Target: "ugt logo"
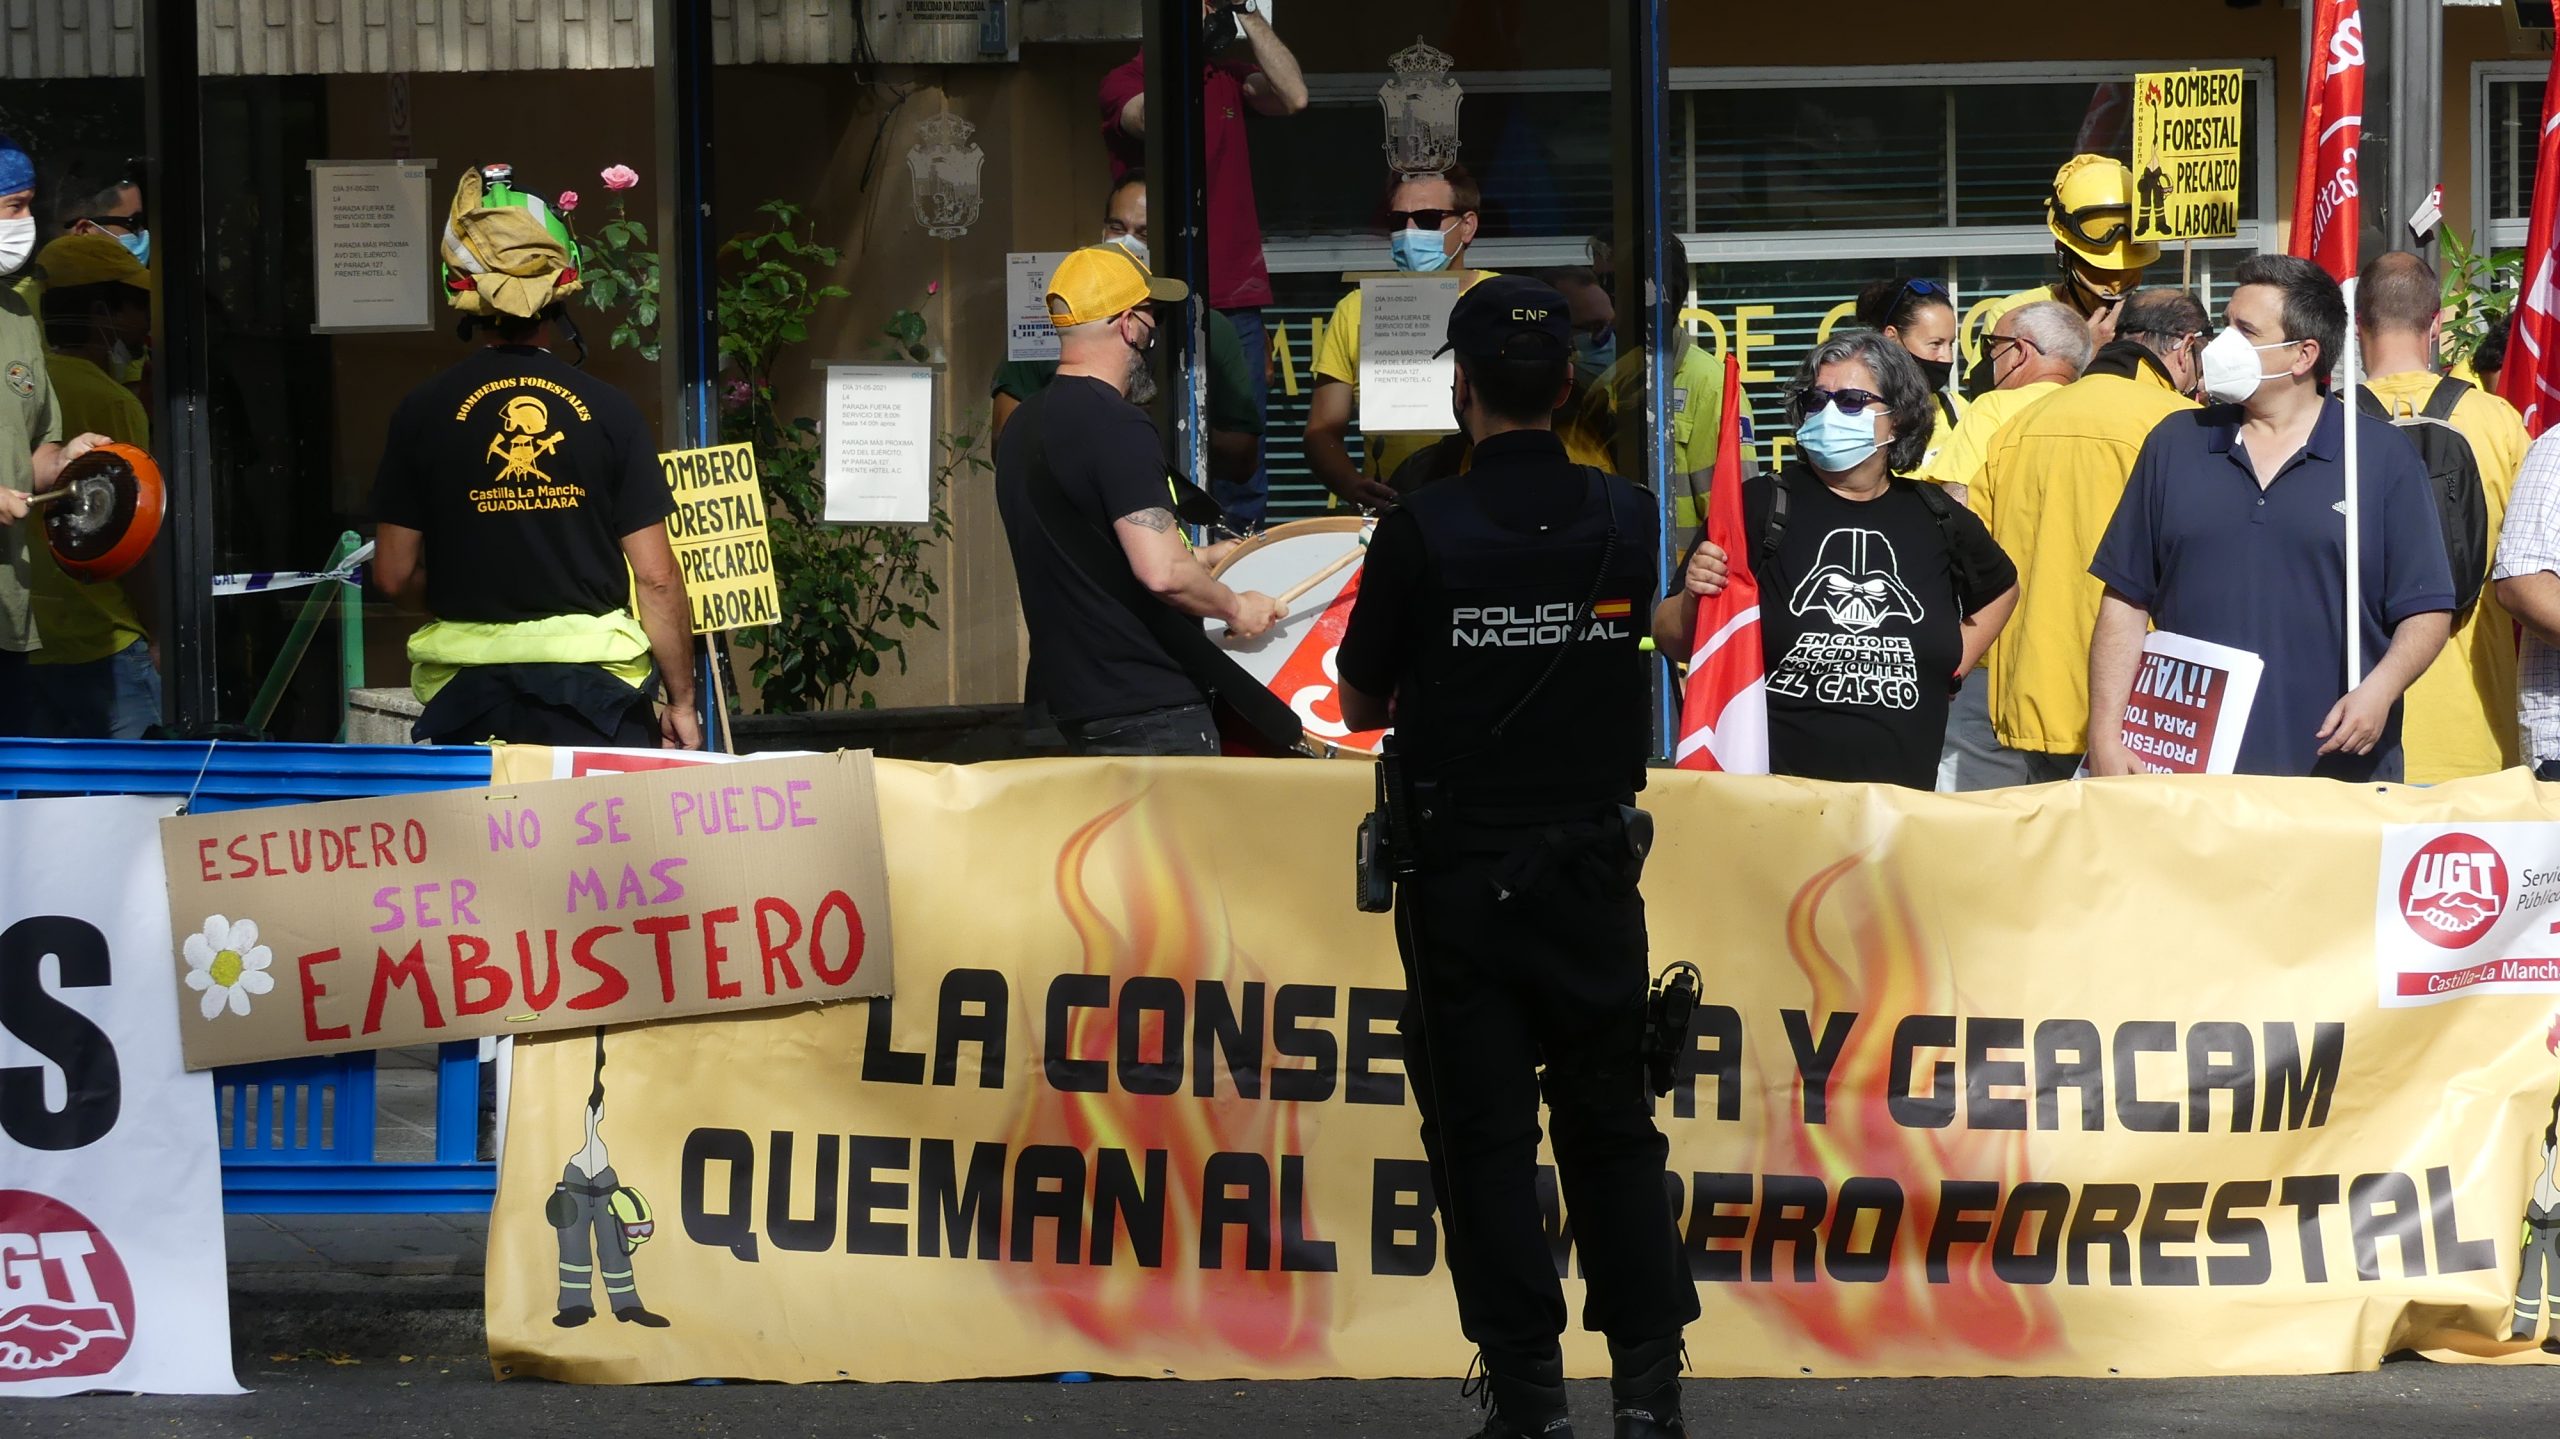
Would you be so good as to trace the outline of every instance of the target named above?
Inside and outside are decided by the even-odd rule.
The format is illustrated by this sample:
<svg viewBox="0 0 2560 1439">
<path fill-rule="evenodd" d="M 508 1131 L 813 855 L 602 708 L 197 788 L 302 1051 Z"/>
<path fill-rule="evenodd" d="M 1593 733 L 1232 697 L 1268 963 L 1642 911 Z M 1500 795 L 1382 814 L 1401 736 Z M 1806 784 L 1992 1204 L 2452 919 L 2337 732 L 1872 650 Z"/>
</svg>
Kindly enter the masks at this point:
<svg viewBox="0 0 2560 1439">
<path fill-rule="evenodd" d="M 0 1389 L 13 1381 L 102 1375 L 116 1367 L 131 1347 L 135 1310 L 130 1278 L 103 1234 L 80 1213 L 48 1196 L 22 1190 L 0 1190 Z"/>
<path fill-rule="evenodd" d="M 2486 932 L 2505 911 L 2509 897 L 2509 876 L 2501 855 L 2486 841 L 2467 833 L 2453 832 L 2436 837 L 2413 856 L 2403 875 L 2399 896 L 2400 913 L 2412 932 L 2429 943 L 2448 950 L 2466 947 Z"/>
</svg>

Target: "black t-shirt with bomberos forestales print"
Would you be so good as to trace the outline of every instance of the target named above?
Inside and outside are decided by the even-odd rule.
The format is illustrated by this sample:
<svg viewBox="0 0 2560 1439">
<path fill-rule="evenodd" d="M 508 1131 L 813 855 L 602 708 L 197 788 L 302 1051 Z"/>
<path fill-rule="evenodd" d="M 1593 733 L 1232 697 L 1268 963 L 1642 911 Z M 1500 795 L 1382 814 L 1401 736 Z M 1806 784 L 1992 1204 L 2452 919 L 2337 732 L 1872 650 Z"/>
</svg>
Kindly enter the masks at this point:
<svg viewBox="0 0 2560 1439">
<path fill-rule="evenodd" d="M 1867 501 L 1845 500 L 1800 466 L 1777 478 L 1754 477 L 1744 490 L 1748 529 L 1770 510 L 1770 495 L 1753 490 L 1787 483 L 1789 503 L 1774 565 L 1762 562 L 1762 531 L 1754 531 L 1749 559 L 1759 584 L 1773 771 L 1780 774 L 1933 789 L 1950 709 L 1950 681 L 1962 653 L 1962 617 L 1998 598 L 2016 583 L 2014 567 L 1977 517 L 1958 505 L 1941 521 L 1906 479 L 1895 477 L 1886 491 Z M 1955 573 L 1959 563 L 1972 578 L 1960 610 Z"/>
<path fill-rule="evenodd" d="M 636 405 L 624 394 L 537 348 L 491 345 L 406 396 L 391 421 L 372 499 L 375 520 L 422 531 L 428 609 L 441 620 L 509 623 L 565 614 L 606 614 L 629 607 L 631 583 L 619 540 L 665 520 L 674 507 L 650 434 Z"/>
</svg>

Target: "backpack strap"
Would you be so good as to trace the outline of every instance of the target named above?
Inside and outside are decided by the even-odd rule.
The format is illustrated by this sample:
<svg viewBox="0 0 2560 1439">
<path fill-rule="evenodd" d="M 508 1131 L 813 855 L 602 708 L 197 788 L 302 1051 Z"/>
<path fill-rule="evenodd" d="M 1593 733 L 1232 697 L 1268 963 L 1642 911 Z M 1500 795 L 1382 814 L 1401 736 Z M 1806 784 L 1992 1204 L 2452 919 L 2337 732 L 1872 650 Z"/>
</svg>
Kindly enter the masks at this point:
<svg viewBox="0 0 2560 1439">
<path fill-rule="evenodd" d="M 2396 416 L 2366 384 L 2360 383 L 2356 387 L 2358 411 L 2362 414 L 2396 424 Z"/>
<path fill-rule="evenodd" d="M 1774 573 L 1775 564 L 1780 552 L 1787 520 L 1790 484 L 1787 472 L 1782 471 L 1769 476 L 1768 506 L 1759 529 L 1758 553 L 1754 565 L 1755 573 Z"/>
<path fill-rule="evenodd" d="M 2461 401 L 2474 387 L 2468 382 L 2453 376 L 2440 377 L 2421 413 L 2424 418 L 2450 424 L 2456 409 Z"/>
</svg>

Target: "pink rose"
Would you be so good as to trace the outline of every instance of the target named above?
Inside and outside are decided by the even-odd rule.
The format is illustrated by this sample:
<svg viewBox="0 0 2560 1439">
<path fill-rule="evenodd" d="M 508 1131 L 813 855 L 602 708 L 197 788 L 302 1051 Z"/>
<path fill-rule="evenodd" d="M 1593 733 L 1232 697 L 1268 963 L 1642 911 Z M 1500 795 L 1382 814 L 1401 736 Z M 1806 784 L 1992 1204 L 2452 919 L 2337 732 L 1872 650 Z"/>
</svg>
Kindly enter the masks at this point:
<svg viewBox="0 0 2560 1439">
<path fill-rule="evenodd" d="M 639 175 L 628 166 L 617 164 L 602 171 L 600 177 L 609 191 L 624 191 L 635 187 L 639 182 Z"/>
<path fill-rule="evenodd" d="M 930 297 L 938 294 L 939 288 L 939 281 L 933 281 L 928 283 L 926 294 Z"/>
<path fill-rule="evenodd" d="M 561 213 L 572 213 L 579 205 L 579 195 L 574 191 L 561 191 L 554 202 L 554 209 Z"/>
</svg>

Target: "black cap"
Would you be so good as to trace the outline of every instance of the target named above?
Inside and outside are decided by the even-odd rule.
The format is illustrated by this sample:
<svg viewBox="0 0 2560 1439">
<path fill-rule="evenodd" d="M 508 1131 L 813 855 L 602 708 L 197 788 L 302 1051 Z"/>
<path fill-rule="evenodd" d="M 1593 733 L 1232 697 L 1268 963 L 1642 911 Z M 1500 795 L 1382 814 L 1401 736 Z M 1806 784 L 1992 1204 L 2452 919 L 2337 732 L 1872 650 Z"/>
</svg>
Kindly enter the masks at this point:
<svg viewBox="0 0 2560 1439">
<path fill-rule="evenodd" d="M 1566 301 L 1552 286 L 1530 277 L 1496 276 L 1483 280 L 1462 294 L 1451 312 L 1446 342 L 1434 356 L 1454 350 L 1470 360 L 1513 359 L 1563 361 L 1573 354 L 1573 334 Z"/>
</svg>

